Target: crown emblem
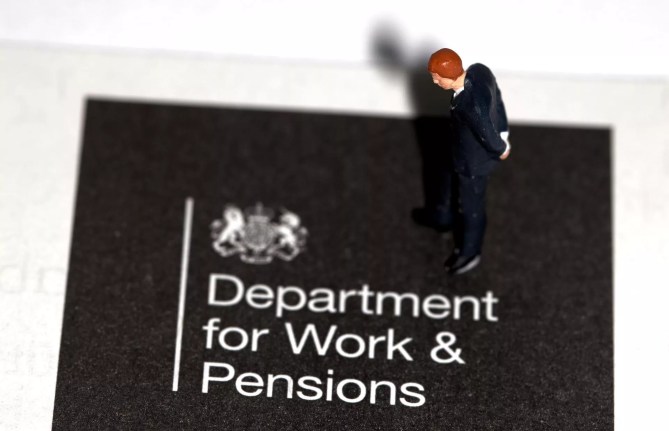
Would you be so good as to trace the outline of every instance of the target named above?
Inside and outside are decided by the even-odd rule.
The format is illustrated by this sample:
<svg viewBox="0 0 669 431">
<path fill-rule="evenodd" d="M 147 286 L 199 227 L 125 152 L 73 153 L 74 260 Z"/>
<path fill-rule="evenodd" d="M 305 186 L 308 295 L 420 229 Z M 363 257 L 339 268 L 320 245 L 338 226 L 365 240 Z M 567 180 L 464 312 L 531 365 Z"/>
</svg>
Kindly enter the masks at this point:
<svg viewBox="0 0 669 431">
<path fill-rule="evenodd" d="M 264 207 L 261 202 L 255 205 L 243 211 L 238 207 L 233 205 L 226 205 L 223 211 L 222 218 L 214 220 L 211 224 L 211 236 L 213 240 L 212 246 L 217 253 L 224 257 L 239 255 L 242 261 L 253 264 L 266 264 L 272 262 L 275 257 L 285 261 L 292 261 L 304 248 L 308 231 L 301 225 L 301 221 L 298 215 L 285 209 L 280 210 L 276 218 L 274 210 Z"/>
</svg>

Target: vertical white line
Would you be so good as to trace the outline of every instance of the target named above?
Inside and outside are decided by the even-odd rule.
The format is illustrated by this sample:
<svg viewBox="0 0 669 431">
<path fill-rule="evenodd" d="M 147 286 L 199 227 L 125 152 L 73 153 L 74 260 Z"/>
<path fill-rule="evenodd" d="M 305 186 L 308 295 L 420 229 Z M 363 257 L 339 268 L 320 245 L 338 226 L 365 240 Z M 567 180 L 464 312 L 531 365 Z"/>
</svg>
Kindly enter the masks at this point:
<svg viewBox="0 0 669 431">
<path fill-rule="evenodd" d="M 190 249 L 192 219 L 193 207 L 193 198 L 188 197 L 185 202 L 184 223 L 183 236 L 181 270 L 179 297 L 177 327 L 175 348 L 174 365 L 173 382 L 172 391 L 178 391 L 182 338 L 185 303 L 185 298 L 187 285 L 188 265 Z"/>
</svg>

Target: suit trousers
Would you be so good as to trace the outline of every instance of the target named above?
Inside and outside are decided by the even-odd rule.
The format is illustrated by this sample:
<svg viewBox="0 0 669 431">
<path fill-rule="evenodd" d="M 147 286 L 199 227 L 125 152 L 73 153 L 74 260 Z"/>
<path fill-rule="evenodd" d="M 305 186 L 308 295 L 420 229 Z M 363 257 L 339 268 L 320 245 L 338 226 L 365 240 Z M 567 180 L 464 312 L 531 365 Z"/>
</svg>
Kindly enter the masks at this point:
<svg viewBox="0 0 669 431">
<path fill-rule="evenodd" d="M 480 254 L 486 229 L 486 209 L 485 196 L 488 180 L 488 175 L 478 176 L 466 175 L 454 172 L 451 168 L 440 167 L 440 169 L 431 169 L 429 177 L 424 178 L 426 189 L 426 209 L 430 211 L 435 220 L 440 224 L 453 226 L 453 235 L 455 246 L 460 255 L 468 257 Z"/>
<path fill-rule="evenodd" d="M 453 235 L 455 246 L 461 256 L 470 257 L 481 253 L 487 223 L 485 206 L 485 195 L 489 176 L 474 176 L 455 173 L 452 177 L 454 183 L 452 188 L 451 205 L 452 209 L 458 208 L 455 215 Z"/>
</svg>

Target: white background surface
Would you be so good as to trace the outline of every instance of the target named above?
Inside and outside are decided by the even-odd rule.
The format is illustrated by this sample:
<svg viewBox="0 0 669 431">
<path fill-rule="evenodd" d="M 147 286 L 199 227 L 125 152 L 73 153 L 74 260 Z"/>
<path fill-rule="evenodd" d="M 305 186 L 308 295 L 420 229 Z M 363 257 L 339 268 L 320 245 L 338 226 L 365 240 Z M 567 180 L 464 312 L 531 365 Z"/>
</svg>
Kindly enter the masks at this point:
<svg viewBox="0 0 669 431">
<path fill-rule="evenodd" d="M 248 57 L 330 61 L 359 64 L 372 60 L 370 45 L 379 27 L 385 25 L 395 28 L 408 56 L 421 52 L 424 46 L 448 46 L 459 51 L 467 63 L 482 62 L 496 71 L 615 75 L 620 76 L 669 76 L 669 60 L 666 55 L 669 42 L 669 2 L 660 0 L 504 0 L 464 1 L 344 0 L 329 2 L 305 0 L 189 0 L 0 0 L 0 39 L 106 47 L 214 53 Z"/>
<path fill-rule="evenodd" d="M 317 110 L 332 110 L 406 116 L 411 115 L 403 77 L 367 67 L 342 67 L 167 57 L 0 47 L 0 302 L 4 306 L 0 318 L 0 430 L 41 430 L 50 428 L 56 373 L 84 100 L 89 95 L 158 100 L 191 104 L 238 105 Z M 669 186 L 669 144 L 664 123 L 669 116 L 667 83 L 532 78 L 501 73 L 498 77 L 512 124 L 521 122 L 610 126 L 614 131 L 614 176 L 615 409 L 617 430 L 656 430 L 665 425 L 666 389 L 669 385 L 669 340 L 665 334 L 668 296 L 666 266 L 669 261 Z"/>
<path fill-rule="evenodd" d="M 433 2 L 339 2 L 332 4 L 292 0 L 287 2 L 197 0 L 190 2 L 150 1 L 0 0 L 0 73 L 0 305 L 0 430 L 50 430 L 84 101 L 85 96 L 96 95 L 201 104 L 221 104 L 410 116 L 405 75 L 383 73 L 371 65 L 371 42 L 381 23 L 394 31 L 404 58 L 417 58 L 426 45 L 450 45 L 459 49 L 466 63 L 481 61 L 494 68 L 503 91 L 511 122 L 595 125 L 614 129 L 615 409 L 617 430 L 653 430 L 666 428 L 666 389 L 669 385 L 669 337 L 665 334 L 669 251 L 669 127 L 669 64 L 666 53 L 669 27 L 663 27 L 669 3 L 648 1 L 522 1 L 463 3 Z M 41 43 L 97 47 L 102 49 L 36 49 Z M 208 55 L 149 54 L 154 50 L 212 53 Z M 141 48 L 134 52 L 116 48 Z"/>
</svg>

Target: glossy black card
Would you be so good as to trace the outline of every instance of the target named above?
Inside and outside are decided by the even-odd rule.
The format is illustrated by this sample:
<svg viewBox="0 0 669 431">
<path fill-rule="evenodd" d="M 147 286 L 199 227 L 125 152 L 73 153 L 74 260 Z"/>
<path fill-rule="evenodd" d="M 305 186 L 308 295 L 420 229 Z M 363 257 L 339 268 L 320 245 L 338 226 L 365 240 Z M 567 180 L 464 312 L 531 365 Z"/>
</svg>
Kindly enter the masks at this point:
<svg viewBox="0 0 669 431">
<path fill-rule="evenodd" d="M 460 277 L 447 276 L 441 265 L 453 246 L 451 237 L 413 224 L 410 209 L 422 204 L 427 171 L 439 165 L 448 138 L 442 118 L 407 119 L 336 114 L 166 105 L 93 100 L 87 103 L 53 423 L 54 429 L 516 429 L 613 429 L 611 138 L 609 130 L 511 125 L 512 154 L 490 177 L 487 195 L 488 228 L 480 267 Z"/>
</svg>

